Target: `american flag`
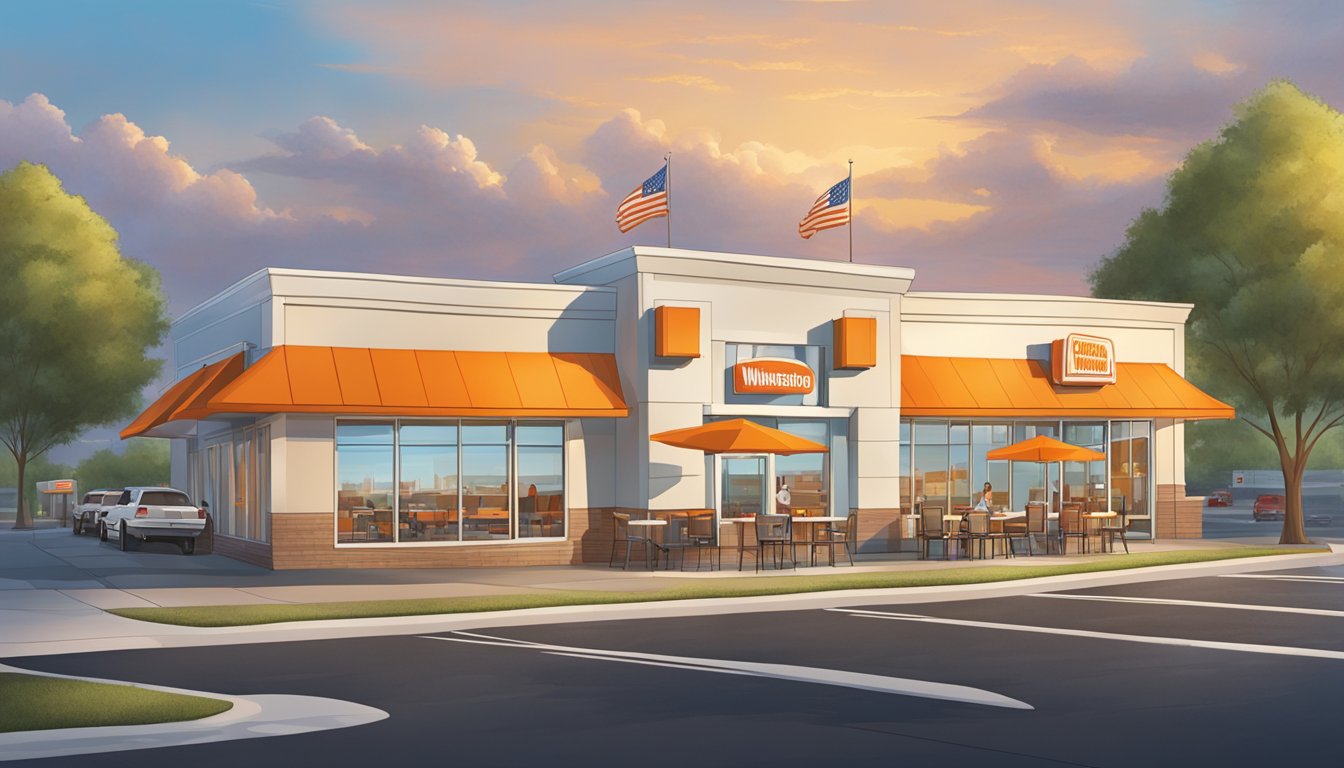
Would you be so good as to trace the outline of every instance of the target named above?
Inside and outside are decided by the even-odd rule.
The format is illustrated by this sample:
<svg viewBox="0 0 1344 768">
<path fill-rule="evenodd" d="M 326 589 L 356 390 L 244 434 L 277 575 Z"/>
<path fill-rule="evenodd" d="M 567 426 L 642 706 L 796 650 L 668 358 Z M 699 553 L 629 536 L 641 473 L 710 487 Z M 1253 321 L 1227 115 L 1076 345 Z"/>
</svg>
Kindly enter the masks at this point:
<svg viewBox="0 0 1344 768">
<path fill-rule="evenodd" d="M 642 223 L 653 218 L 670 215 L 667 191 L 667 164 L 632 191 L 619 205 L 616 214 L 616 222 L 621 232 L 627 232 Z"/>
<path fill-rule="evenodd" d="M 833 186 L 819 197 L 799 225 L 799 232 L 802 238 L 808 239 L 818 231 L 848 224 L 850 220 L 849 202 L 850 198 L 850 179 L 846 178 Z"/>
</svg>

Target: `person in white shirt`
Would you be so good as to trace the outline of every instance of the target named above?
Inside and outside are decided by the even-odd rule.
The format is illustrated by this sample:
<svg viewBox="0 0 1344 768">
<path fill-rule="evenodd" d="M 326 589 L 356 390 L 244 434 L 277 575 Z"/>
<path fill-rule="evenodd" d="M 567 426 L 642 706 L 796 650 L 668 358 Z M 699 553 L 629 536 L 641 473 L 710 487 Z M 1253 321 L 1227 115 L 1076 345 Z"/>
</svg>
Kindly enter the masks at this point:
<svg viewBox="0 0 1344 768">
<path fill-rule="evenodd" d="M 776 511 L 777 514 L 790 514 L 791 494 L 786 483 L 781 482 L 775 497 L 777 506 Z"/>
<path fill-rule="evenodd" d="M 992 486 L 990 482 L 985 482 L 980 496 L 975 508 L 978 511 L 991 511 L 992 499 Z"/>
</svg>

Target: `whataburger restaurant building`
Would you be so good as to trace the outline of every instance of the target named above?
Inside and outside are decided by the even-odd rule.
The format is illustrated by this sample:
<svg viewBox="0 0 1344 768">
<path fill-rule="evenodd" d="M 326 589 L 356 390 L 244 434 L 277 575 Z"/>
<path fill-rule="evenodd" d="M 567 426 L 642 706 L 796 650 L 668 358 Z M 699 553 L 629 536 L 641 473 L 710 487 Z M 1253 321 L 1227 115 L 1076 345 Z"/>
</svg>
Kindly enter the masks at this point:
<svg viewBox="0 0 1344 768">
<path fill-rule="evenodd" d="M 613 513 L 714 508 L 722 520 L 774 509 L 775 488 L 787 483 L 795 513 L 858 515 L 858 552 L 912 550 L 914 514 L 921 504 L 968 505 L 985 481 L 993 483 L 995 503 L 1019 509 L 1035 498 L 1090 499 L 1127 512 L 1132 538 L 1196 537 L 1201 533 L 1202 499 L 1185 496 L 1182 431 L 1187 420 L 1231 418 L 1233 410 L 1184 380 L 1184 325 L 1191 306 L 1058 296 L 912 292 L 913 269 L 636 246 L 566 269 L 548 285 L 278 269 L 260 270 L 179 317 L 170 334 L 178 380 L 121 433 L 172 438 L 172 483 L 208 503 L 216 524 L 216 551 L 275 568 L 531 565 L 606 562 L 611 549 Z M 827 445 L 830 451 L 790 456 L 707 454 L 650 441 L 651 434 L 739 416 Z M 987 451 L 1042 434 L 1102 451 L 1106 460 L 1052 465 L 986 460 Z"/>
</svg>

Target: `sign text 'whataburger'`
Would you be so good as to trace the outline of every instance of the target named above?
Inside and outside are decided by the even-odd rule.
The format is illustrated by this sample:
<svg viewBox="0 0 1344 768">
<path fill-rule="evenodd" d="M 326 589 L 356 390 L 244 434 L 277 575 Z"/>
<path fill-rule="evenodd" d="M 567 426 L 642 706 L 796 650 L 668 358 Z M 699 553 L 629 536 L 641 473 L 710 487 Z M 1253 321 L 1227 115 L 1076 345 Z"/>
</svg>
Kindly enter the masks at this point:
<svg viewBox="0 0 1344 768">
<path fill-rule="evenodd" d="M 734 392 L 738 394 L 807 394 L 812 392 L 816 384 L 816 376 L 811 368 L 798 360 L 779 358 L 756 358 L 737 363 L 733 367 Z"/>
<path fill-rule="evenodd" d="M 1078 386 L 1097 386 L 1116 383 L 1116 369 L 1114 345 L 1111 339 L 1080 334 L 1069 334 L 1064 339 L 1056 340 L 1052 343 L 1051 358 L 1052 378 L 1055 384 Z"/>
</svg>

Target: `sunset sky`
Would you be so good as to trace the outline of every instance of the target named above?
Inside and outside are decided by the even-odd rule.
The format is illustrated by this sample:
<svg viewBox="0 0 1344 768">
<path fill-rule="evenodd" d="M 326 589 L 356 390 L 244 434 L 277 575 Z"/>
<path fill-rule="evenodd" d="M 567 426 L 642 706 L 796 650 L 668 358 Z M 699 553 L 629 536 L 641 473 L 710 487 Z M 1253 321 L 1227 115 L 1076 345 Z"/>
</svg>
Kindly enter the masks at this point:
<svg viewBox="0 0 1344 768">
<path fill-rule="evenodd" d="M 1234 106 L 1273 78 L 1286 78 L 1338 108 L 1344 101 L 1344 6 L 1337 3 L 1131 2 L 636 2 L 82 2 L 15 0 L 0 5 L 0 169 L 24 160 L 46 163 L 122 233 L 123 251 L 161 270 L 172 311 L 181 312 L 260 266 L 285 266 L 495 279 L 545 280 L 564 267 L 634 244 L 663 244 L 661 219 L 622 235 L 613 222 L 616 203 L 672 154 L 673 243 L 682 247 L 844 260 L 848 235 L 842 227 L 801 240 L 796 225 L 814 199 L 855 161 L 855 261 L 915 267 L 915 289 L 1083 293 L 1088 270 L 1123 241 L 1125 227 L 1144 207 L 1161 205 L 1164 179 L 1189 149 L 1232 119 Z"/>
</svg>

